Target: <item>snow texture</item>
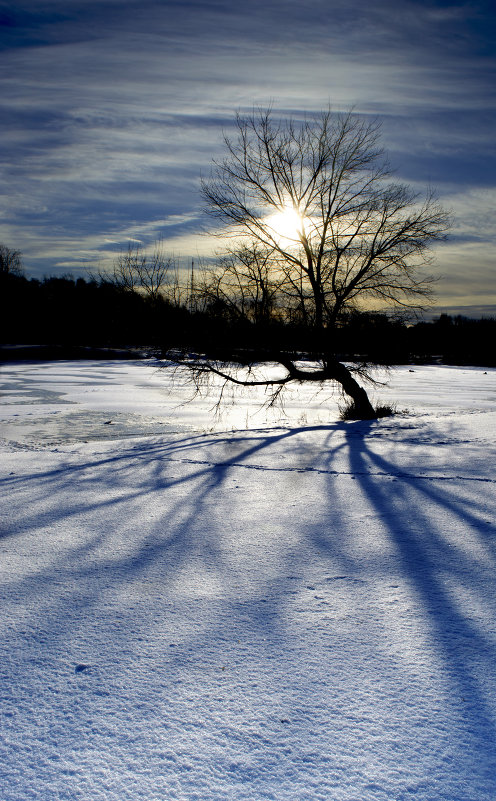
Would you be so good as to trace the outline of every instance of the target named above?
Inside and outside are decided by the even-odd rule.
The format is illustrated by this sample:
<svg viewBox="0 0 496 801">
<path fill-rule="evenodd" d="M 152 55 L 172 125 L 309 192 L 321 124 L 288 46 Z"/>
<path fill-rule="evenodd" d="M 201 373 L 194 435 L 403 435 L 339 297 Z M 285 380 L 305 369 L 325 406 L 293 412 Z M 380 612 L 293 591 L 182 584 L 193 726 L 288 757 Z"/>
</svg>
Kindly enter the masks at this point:
<svg viewBox="0 0 496 801">
<path fill-rule="evenodd" d="M 378 397 L 408 410 L 405 415 L 373 422 L 336 422 L 339 397 L 311 396 L 303 386 L 289 396 L 285 413 L 260 409 L 258 393 L 238 393 L 222 419 L 211 416 L 212 397 L 186 403 L 187 387 L 171 387 L 169 374 L 151 362 L 61 362 L 3 365 L 0 455 L 2 492 L 0 659 L 0 798 L 4 801 L 492 801 L 496 798 L 496 630 L 495 429 L 496 371 L 477 368 L 423 367 L 394 369 Z"/>
</svg>

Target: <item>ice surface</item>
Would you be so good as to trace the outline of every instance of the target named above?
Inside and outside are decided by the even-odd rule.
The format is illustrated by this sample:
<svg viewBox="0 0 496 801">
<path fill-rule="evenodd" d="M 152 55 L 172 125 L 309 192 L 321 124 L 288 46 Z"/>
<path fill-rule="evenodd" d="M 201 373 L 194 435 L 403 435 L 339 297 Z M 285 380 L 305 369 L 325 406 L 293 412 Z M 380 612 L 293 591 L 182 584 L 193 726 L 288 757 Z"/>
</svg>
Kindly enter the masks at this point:
<svg viewBox="0 0 496 801">
<path fill-rule="evenodd" d="M 184 404 L 188 389 L 171 386 L 168 373 L 147 362 L 9 364 L 2 368 L 1 467 L 2 497 L 0 659 L 0 798 L 4 801 L 169 801 L 283 801 L 493 801 L 496 797 L 496 687 L 495 370 L 439 367 L 397 368 L 376 395 L 409 411 L 407 415 L 369 423 L 337 423 L 338 396 L 312 398 L 303 388 L 289 396 L 285 413 L 258 408 L 263 397 L 238 393 L 222 419 L 210 415 L 211 397 Z"/>
</svg>

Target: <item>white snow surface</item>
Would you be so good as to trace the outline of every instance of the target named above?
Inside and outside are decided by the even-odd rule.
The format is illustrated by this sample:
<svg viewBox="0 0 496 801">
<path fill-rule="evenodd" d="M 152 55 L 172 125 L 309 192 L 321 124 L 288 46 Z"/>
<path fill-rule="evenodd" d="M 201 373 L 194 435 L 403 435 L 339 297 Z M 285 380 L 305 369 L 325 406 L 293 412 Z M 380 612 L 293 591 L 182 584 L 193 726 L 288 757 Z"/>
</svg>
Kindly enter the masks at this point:
<svg viewBox="0 0 496 801">
<path fill-rule="evenodd" d="M 372 422 L 337 422 L 338 395 L 312 397 L 303 385 L 290 394 L 285 411 L 259 409 L 263 396 L 249 391 L 235 395 L 223 418 L 211 415 L 212 397 L 186 402 L 188 391 L 152 362 L 59 362 L 2 365 L 1 441 L 2 529 L 0 540 L 0 798 L 4 801 L 414 801 L 496 801 L 496 563 L 495 496 L 496 370 L 438 366 L 393 369 L 388 384 L 372 392 L 384 402 L 396 401 L 405 414 Z"/>
</svg>

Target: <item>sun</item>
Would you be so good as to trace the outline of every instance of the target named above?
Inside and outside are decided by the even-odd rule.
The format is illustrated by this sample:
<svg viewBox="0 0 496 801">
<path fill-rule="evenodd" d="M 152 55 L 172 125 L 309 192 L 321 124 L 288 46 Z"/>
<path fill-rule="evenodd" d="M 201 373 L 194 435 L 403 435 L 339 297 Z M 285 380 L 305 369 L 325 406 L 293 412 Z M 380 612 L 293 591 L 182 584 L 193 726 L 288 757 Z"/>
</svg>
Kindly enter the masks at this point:
<svg viewBox="0 0 496 801">
<path fill-rule="evenodd" d="M 280 244 L 285 241 L 294 242 L 300 242 L 300 237 L 301 233 L 304 229 L 304 220 L 302 216 L 293 205 L 287 204 L 282 208 L 268 217 L 266 223 L 274 239 Z"/>
</svg>

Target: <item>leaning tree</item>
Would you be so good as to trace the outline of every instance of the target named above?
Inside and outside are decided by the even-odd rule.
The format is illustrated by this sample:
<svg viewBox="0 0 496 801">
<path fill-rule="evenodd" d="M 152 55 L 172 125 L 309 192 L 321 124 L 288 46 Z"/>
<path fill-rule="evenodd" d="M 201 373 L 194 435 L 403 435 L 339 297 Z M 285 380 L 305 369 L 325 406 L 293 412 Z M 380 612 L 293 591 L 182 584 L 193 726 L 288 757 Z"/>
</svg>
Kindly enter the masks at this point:
<svg viewBox="0 0 496 801">
<path fill-rule="evenodd" d="M 409 187 L 394 180 L 379 144 L 379 126 L 352 113 L 336 114 L 329 111 L 302 122 L 275 119 L 271 110 L 236 117 L 236 136 L 225 138 L 226 157 L 214 165 L 211 176 L 201 184 L 209 213 L 217 220 L 217 232 L 230 241 L 219 267 L 203 282 L 203 295 L 228 305 L 232 314 L 253 323 L 265 314 L 277 314 L 279 319 L 298 320 L 309 334 L 311 363 L 287 347 L 270 345 L 238 348 L 225 343 L 183 359 L 199 383 L 215 374 L 225 381 L 246 385 L 271 384 L 275 396 L 288 382 L 337 382 L 348 397 L 355 417 L 367 420 L 378 416 L 358 378 L 367 377 L 362 365 L 343 365 L 336 352 L 336 332 L 346 312 L 362 308 L 422 307 L 431 291 L 431 280 L 424 271 L 430 259 L 429 246 L 446 237 L 450 219 L 431 192 L 422 198 Z M 258 377 L 252 368 L 265 362 L 278 363 L 283 368 L 275 378 Z"/>
</svg>

